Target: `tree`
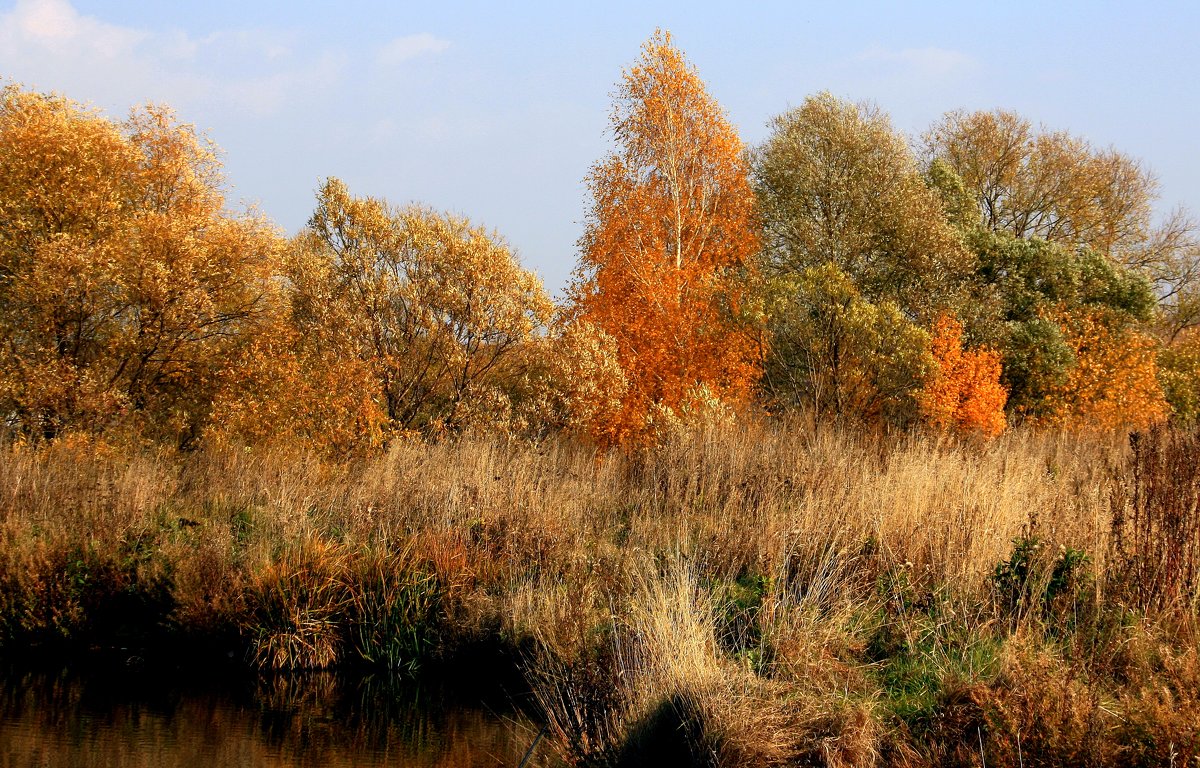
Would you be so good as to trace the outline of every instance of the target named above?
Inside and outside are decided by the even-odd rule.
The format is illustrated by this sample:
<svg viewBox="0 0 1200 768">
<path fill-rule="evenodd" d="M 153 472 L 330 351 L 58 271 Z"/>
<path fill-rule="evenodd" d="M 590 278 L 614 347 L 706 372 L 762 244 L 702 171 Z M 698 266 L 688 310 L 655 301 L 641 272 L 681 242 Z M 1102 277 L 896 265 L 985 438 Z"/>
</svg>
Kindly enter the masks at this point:
<svg viewBox="0 0 1200 768">
<path fill-rule="evenodd" d="M 628 384 L 621 411 L 599 438 L 620 442 L 643 434 L 652 408 L 679 410 L 702 391 L 733 404 L 747 400 L 760 371 L 760 345 L 741 320 L 748 298 L 743 280 L 758 245 L 753 214 L 753 200 L 739 138 L 691 66 L 666 33 L 658 32 L 643 46 L 641 59 L 626 72 L 615 94 L 610 128 L 619 149 L 593 167 L 587 181 L 592 200 L 581 242 L 581 260 L 572 292 L 575 316 L 611 338 Z"/>
<path fill-rule="evenodd" d="M 886 300 L 876 304 L 866 300 L 851 279 L 833 264 L 807 268 L 797 274 L 777 276 L 767 281 L 767 312 L 770 318 L 771 353 L 767 358 L 763 386 L 775 405 L 786 407 L 806 405 L 821 415 L 836 417 L 884 418 L 897 424 L 911 421 L 917 414 L 915 395 L 931 366 L 928 334 L 903 314 L 895 303 Z"/>
<path fill-rule="evenodd" d="M 1087 247 L 1075 249 L 1038 238 L 1020 239 L 1008 233 L 977 230 L 967 238 L 978 258 L 970 304 L 963 308 L 969 312 L 969 335 L 976 341 L 1002 351 L 1003 358 L 1003 382 L 1009 393 L 1009 408 L 1015 417 L 1045 418 L 1063 403 L 1053 392 L 1061 392 L 1078 360 L 1060 322 L 1067 314 L 1101 312 L 1109 327 L 1124 328 L 1150 320 L 1156 302 L 1148 280 Z"/>
<path fill-rule="evenodd" d="M 319 192 L 317 210 L 296 243 L 285 270 L 291 285 L 291 318 L 312 355 L 330 365 L 365 364 L 375 381 L 374 393 L 392 430 L 442 430 L 462 427 L 475 399 L 490 399 L 503 387 L 519 346 L 530 341 L 549 319 L 553 308 L 536 275 L 521 268 L 503 240 L 462 218 L 415 207 L 396 209 L 377 199 L 353 197 L 342 182 L 330 178 Z"/>
<path fill-rule="evenodd" d="M 63 98 L 27 92 L 9 85 L 0 92 L 0 333 L 0 407 L 9 423 L 29 434 L 52 436 L 66 429 L 102 427 L 122 415 L 141 429 L 190 441 L 203 427 L 218 371 L 259 319 L 271 293 L 282 242 L 273 228 L 254 216 L 232 216 L 225 211 L 217 151 L 190 126 L 178 123 L 168 108 L 145 107 L 120 124 Z"/>
<path fill-rule="evenodd" d="M 1166 420 L 1170 410 L 1159 381 L 1156 358 L 1158 345 L 1154 339 L 1129 326 L 1113 322 L 1112 316 L 1099 309 L 1082 309 L 1060 315 L 1059 323 L 1076 360 L 1062 385 L 1053 389 L 1048 396 L 1048 414 L 1043 421 L 1069 427 L 1106 429 L 1121 428 L 1141 429 Z"/>
<path fill-rule="evenodd" d="M 887 116 L 871 105 L 842 102 L 826 92 L 807 98 L 803 105 L 773 119 L 771 136 L 755 153 L 752 172 L 764 227 L 763 270 L 768 275 L 796 274 L 808 268 L 831 264 L 850 278 L 868 301 L 892 300 L 911 318 L 930 323 L 970 270 L 970 255 L 963 247 L 959 233 L 947 222 L 940 197 L 927 186 L 903 138 L 894 131 Z"/>
<path fill-rule="evenodd" d="M 954 169 L 975 197 L 986 229 L 1008 232 L 1019 238 L 1036 237 L 1071 247 L 1085 245 L 1111 257 L 1143 241 L 1149 228 L 1150 206 L 1158 188 L 1154 177 L 1132 159 L 1112 149 L 1097 150 L 1085 141 L 1068 133 L 1034 129 L 1029 121 L 1012 112 L 999 110 L 990 112 L 950 112 L 925 135 L 927 157 L 932 161 L 940 159 Z"/>
<path fill-rule="evenodd" d="M 382 444 L 388 423 L 378 398 L 374 371 L 367 361 L 347 356 L 331 359 L 321 353 L 325 350 L 296 327 L 285 303 L 229 361 L 220 378 L 204 440 L 210 444 L 254 444 L 292 442 L 340 456 L 363 452 Z"/>
<path fill-rule="evenodd" d="M 978 435 L 989 438 L 999 435 L 1006 428 L 1005 407 L 1007 392 L 1000 382 L 1001 370 L 1000 355 L 993 350 L 983 347 L 972 350 L 963 349 L 962 323 L 945 313 L 935 322 L 931 344 L 931 351 L 935 364 L 918 397 L 922 415 L 925 421 L 939 430 Z"/>
<path fill-rule="evenodd" d="M 1200 321 L 1200 243 L 1195 222 L 1185 210 L 1176 210 L 1155 225 L 1151 208 L 1158 195 L 1158 179 L 1135 160 L 1111 148 L 1099 149 L 1068 133 L 1037 128 L 1015 113 L 998 110 L 990 112 L 950 112 L 925 135 L 925 154 L 930 174 L 952 169 L 975 202 L 983 228 L 1023 239 L 1038 238 L 1070 249 L 1087 248 L 1150 279 L 1163 308 L 1165 329 L 1172 335 Z"/>
</svg>

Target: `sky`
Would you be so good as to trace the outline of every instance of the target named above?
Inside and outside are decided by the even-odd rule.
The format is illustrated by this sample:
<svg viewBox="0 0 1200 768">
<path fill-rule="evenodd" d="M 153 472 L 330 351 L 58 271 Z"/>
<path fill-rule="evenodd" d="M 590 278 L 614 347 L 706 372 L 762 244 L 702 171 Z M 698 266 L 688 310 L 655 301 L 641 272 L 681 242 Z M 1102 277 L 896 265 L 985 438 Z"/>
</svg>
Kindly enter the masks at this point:
<svg viewBox="0 0 1200 768">
<path fill-rule="evenodd" d="M 118 120 L 137 104 L 165 103 L 221 146 L 231 208 L 256 207 L 290 235 L 305 225 L 322 179 L 336 175 L 355 193 L 456 212 L 499 232 L 554 294 L 560 295 L 576 262 L 587 198 L 583 180 L 590 166 L 613 148 L 606 132 L 614 85 L 656 27 L 670 31 L 748 144 L 764 140 L 770 119 L 822 89 L 852 101 L 871 100 L 890 114 L 897 129 L 916 137 L 947 111 L 1004 108 L 1140 159 L 1160 178 L 1160 212 L 1182 206 L 1200 215 L 1200 44 L 1200 2 L 804 2 L 761 2 L 745 10 L 727 2 L 477 3 L 346 0 L 335 3 L 212 0 L 202 3 L 141 0 L 0 0 L 0 80 L 90 103 Z"/>
</svg>

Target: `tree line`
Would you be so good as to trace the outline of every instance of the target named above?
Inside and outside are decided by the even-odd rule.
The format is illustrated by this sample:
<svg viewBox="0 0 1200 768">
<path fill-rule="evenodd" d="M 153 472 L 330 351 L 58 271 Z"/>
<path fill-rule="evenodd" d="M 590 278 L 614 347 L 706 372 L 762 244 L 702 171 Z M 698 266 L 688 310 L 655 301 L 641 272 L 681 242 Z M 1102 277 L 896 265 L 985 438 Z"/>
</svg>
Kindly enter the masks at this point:
<svg viewBox="0 0 1200 768">
<path fill-rule="evenodd" d="M 1186 210 L 1155 219 L 1156 177 L 1133 158 L 1005 111 L 950 112 L 918 139 L 905 138 L 878 108 L 820 93 L 773 119 L 768 139 L 748 149 L 669 34 L 658 32 L 617 83 L 610 127 L 614 148 L 586 176 L 589 199 L 577 268 L 564 305 L 556 306 L 500 235 L 457 215 L 355 195 L 334 177 L 321 184 L 312 217 L 301 233 L 288 239 L 260 215 L 227 210 L 217 152 L 210 142 L 164 107 L 144 107 L 121 123 L 61 96 L 5 86 L 0 97 L 0 410 L 10 431 L 33 440 L 84 432 L 195 444 L 292 439 L 336 452 L 362 451 L 404 434 L 440 435 L 475 428 L 533 435 L 570 430 L 607 446 L 641 443 L 697 420 L 803 408 L 822 418 L 856 419 L 990 437 L 1019 422 L 1078 429 L 1136 427 L 1171 419 L 1193 422 L 1200 413 L 1200 239 Z"/>
</svg>

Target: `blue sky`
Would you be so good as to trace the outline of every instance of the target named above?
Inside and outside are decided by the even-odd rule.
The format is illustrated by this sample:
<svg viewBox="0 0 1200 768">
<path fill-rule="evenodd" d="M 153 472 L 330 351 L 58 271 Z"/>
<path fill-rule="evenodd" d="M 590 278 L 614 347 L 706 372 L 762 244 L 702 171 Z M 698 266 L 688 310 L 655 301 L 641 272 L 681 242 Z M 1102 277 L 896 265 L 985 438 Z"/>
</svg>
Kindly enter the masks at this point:
<svg viewBox="0 0 1200 768">
<path fill-rule="evenodd" d="M 582 180 L 590 165 L 610 148 L 605 134 L 611 88 L 656 26 L 670 30 L 749 143 L 762 140 L 768 119 L 821 89 L 852 100 L 871 99 L 891 114 L 897 128 L 916 135 L 949 109 L 1009 108 L 1056 129 L 1065 129 L 1142 159 L 1161 178 L 1161 211 L 1181 205 L 1200 215 L 1200 44 L 1200 3 L 760 3 L 744 10 L 727 3 L 392 3 L 349 0 L 335 4 L 292 2 L 150 2 L 146 0 L 20 0 L 0 4 L 0 78 L 92 103 L 118 117 L 143 101 L 167 102 L 221 145 L 233 204 L 255 204 L 290 234 L 305 224 L 320 179 L 338 175 L 356 192 L 456 211 L 501 232 L 553 293 L 561 290 L 574 265 L 586 200 Z"/>
</svg>

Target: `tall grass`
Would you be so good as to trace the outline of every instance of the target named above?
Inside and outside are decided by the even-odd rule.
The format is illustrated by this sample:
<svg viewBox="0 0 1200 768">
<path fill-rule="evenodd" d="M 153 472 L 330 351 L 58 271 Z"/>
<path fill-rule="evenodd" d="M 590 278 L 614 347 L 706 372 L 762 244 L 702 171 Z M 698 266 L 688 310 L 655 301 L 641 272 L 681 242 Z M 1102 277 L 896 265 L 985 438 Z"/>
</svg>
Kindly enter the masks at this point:
<svg viewBox="0 0 1200 768">
<path fill-rule="evenodd" d="M 363 664 L 408 669 L 482 645 L 522 663 L 563 757 L 580 764 L 638 763 L 649 755 L 710 765 L 831 765 L 1038 764 L 1147 764 L 1199 754 L 1194 580 L 1187 568 L 1200 541 L 1194 519 L 1194 486 L 1169 474 L 1199 459 L 1185 437 L 1154 432 L 1131 448 L 1123 438 L 1015 431 L 985 446 L 915 434 L 887 435 L 796 421 L 727 423 L 676 435 L 641 453 L 604 455 L 564 438 L 534 444 L 479 436 L 437 443 L 399 442 L 382 455 L 342 463 L 286 446 L 177 453 L 113 448 L 91 440 L 0 448 L 0 648 L 8 656 L 31 646 L 56 651 L 99 645 L 155 649 L 190 638 L 268 669 Z"/>
</svg>

